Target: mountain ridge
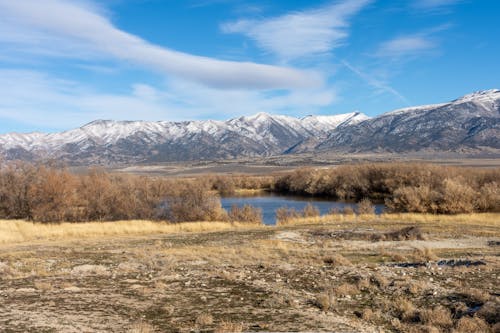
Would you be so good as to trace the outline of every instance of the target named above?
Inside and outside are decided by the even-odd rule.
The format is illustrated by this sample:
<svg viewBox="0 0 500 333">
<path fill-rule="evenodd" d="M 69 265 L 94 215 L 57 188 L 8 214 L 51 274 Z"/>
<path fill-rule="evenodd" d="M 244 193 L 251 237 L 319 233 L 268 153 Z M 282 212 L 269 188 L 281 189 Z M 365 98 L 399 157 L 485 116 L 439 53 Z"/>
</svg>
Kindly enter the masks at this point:
<svg viewBox="0 0 500 333">
<path fill-rule="evenodd" d="M 345 153 L 368 152 L 391 152 L 400 153 L 420 151 L 451 152 L 492 150 L 500 152 L 500 89 L 492 89 L 468 94 L 446 103 L 410 107 L 391 111 L 372 118 L 358 112 L 335 115 L 309 115 L 300 118 L 282 115 L 274 115 L 262 112 L 249 116 L 243 116 L 225 120 L 200 120 L 173 122 L 167 121 L 133 121 L 95 120 L 75 129 L 53 133 L 9 133 L 0 135 L 0 156 L 6 159 L 37 160 L 56 159 L 71 164 L 87 165 L 92 164 L 129 164 L 136 163 L 231 159 L 241 157 L 265 157 L 283 154 L 336 152 Z"/>
</svg>

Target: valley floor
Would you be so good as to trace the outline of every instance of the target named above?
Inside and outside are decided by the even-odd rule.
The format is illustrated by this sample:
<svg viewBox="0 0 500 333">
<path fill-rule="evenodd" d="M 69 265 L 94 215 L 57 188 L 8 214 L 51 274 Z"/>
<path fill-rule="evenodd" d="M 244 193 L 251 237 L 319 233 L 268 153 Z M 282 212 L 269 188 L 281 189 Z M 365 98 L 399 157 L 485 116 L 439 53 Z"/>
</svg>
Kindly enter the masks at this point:
<svg viewBox="0 0 500 333">
<path fill-rule="evenodd" d="M 106 235 L 84 238 L 65 238 L 24 242 L 6 242 L 0 246 L 0 332 L 148 332 L 321 331 L 350 332 L 487 332 L 499 329 L 500 299 L 500 215 L 488 214 L 484 220 L 480 217 L 466 218 L 425 219 L 398 217 L 335 221 L 324 218 L 313 223 L 274 227 L 257 226 L 194 232 L 156 233 L 148 235 Z"/>
</svg>

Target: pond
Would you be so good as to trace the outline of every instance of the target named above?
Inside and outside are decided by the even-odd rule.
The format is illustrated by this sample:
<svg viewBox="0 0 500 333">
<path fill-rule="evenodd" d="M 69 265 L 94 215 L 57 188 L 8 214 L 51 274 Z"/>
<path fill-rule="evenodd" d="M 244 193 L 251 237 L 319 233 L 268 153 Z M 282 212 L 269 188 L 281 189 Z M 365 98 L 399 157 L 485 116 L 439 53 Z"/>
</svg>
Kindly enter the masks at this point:
<svg viewBox="0 0 500 333">
<path fill-rule="evenodd" d="M 356 203 L 351 203 L 336 201 L 331 201 L 317 198 L 294 196 L 275 195 L 269 194 L 271 195 L 247 196 L 223 197 L 222 196 L 221 201 L 223 209 L 229 210 L 233 204 L 234 205 L 242 206 L 246 204 L 263 209 L 262 210 L 263 216 L 263 223 L 267 225 L 272 225 L 276 224 L 276 218 L 275 213 L 278 208 L 283 207 L 294 208 L 297 210 L 301 210 L 309 203 L 310 203 L 317 207 L 322 215 L 327 213 L 332 209 L 342 210 L 346 206 L 356 207 Z M 384 205 L 375 205 L 375 210 L 377 214 L 381 213 L 385 207 Z"/>
</svg>

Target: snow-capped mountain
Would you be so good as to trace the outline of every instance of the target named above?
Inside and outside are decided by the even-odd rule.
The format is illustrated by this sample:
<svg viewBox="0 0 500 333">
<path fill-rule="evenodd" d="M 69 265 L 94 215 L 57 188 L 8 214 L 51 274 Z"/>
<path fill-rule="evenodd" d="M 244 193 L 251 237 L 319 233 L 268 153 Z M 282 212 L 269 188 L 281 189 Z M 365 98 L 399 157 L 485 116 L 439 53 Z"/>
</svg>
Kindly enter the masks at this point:
<svg viewBox="0 0 500 333">
<path fill-rule="evenodd" d="M 0 135 L 0 156 L 7 159 L 40 160 L 56 159 L 71 164 L 121 164 L 180 161 L 229 159 L 239 157 L 258 157 L 305 152 L 413 152 L 418 151 L 445 152 L 486 152 L 500 154 L 500 90 L 495 89 L 469 94 L 448 103 L 412 107 L 393 111 L 371 118 L 359 112 L 328 116 L 308 116 L 301 118 L 263 113 L 221 121 L 208 120 L 202 121 L 169 122 L 123 121 L 98 120 L 76 129 L 58 133 L 30 133 L 26 134 L 12 133 Z"/>
<path fill-rule="evenodd" d="M 406 108 L 386 113 L 351 126 L 340 126 L 333 131 L 326 140 L 313 148 L 317 151 L 371 152 L 376 151 L 404 152 L 421 151 L 448 151 L 459 152 L 492 151 L 498 153 L 500 149 L 500 90 L 495 89 L 469 94 L 448 103 Z"/>
<path fill-rule="evenodd" d="M 221 121 L 208 120 L 202 121 L 169 122 L 123 121 L 97 120 L 79 128 L 63 132 L 50 134 L 36 133 L 21 134 L 15 133 L 0 135 L 0 154 L 9 159 L 27 159 L 31 160 L 50 159 L 63 160 L 72 164 L 91 164 L 130 163 L 156 161 L 176 161 L 229 158 L 244 156 L 266 156 L 283 153 L 290 147 L 310 138 L 322 139 L 338 126 L 352 124 L 369 119 L 358 111 L 346 114 L 329 116 L 308 116 L 301 119 L 293 117 L 263 113 Z"/>
</svg>

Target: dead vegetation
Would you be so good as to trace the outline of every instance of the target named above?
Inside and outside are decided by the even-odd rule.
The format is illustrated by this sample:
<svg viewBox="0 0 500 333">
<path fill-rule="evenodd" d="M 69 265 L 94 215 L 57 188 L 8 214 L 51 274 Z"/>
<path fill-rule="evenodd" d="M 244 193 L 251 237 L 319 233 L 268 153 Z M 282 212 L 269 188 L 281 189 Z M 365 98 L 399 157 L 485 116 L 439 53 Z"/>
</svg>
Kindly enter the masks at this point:
<svg viewBox="0 0 500 333">
<path fill-rule="evenodd" d="M 251 207 L 244 207 L 240 210 L 233 212 L 231 218 L 221 206 L 220 198 L 214 189 L 222 193 L 229 193 L 229 188 L 235 184 L 242 187 L 253 186 L 267 186 L 265 176 L 259 181 L 253 178 L 223 178 L 171 179 L 120 174 L 111 174 L 102 169 L 92 169 L 83 174 L 74 174 L 65 169 L 24 163 L 12 163 L 0 166 L 0 219 L 22 219 L 40 222 L 75 222 L 96 221 L 149 220 L 177 222 L 200 221 L 230 221 L 260 223 L 259 212 Z"/>
<path fill-rule="evenodd" d="M 0 253 L 0 326 L 9 332 L 78 330 L 82 331 L 165 332 L 303 331 L 410 332 L 493 332 L 499 324 L 499 303 L 497 278 L 500 273 L 497 250 L 487 242 L 497 240 L 500 234 L 497 224 L 472 220 L 471 224 L 446 222 L 425 222 L 418 226 L 419 230 L 405 230 L 398 221 L 380 219 L 372 222 L 346 221 L 342 223 L 315 225 L 292 225 L 273 228 L 252 226 L 217 231 L 165 234 L 157 233 L 141 236 L 96 238 L 78 237 L 50 242 L 40 240 L 35 243 L 2 245 Z M 385 241 L 355 235 L 357 230 L 364 233 L 384 235 Z M 193 226 L 197 223 L 164 224 L 169 227 Z M 50 227 L 46 224 L 33 224 L 37 227 Z M 73 223 L 67 226 L 85 226 Z"/>
<path fill-rule="evenodd" d="M 316 169 L 308 168 L 295 171 L 277 179 L 274 188 L 277 192 L 328 197 L 337 200 L 349 200 L 359 202 L 358 208 L 359 214 L 372 213 L 369 200 L 376 202 L 384 201 L 389 209 L 394 212 L 436 213 L 449 214 L 480 212 L 500 212 L 500 169 L 483 170 L 479 169 L 432 165 L 428 164 L 392 163 L 394 164 L 371 164 L 349 165 L 328 169 Z"/>
</svg>

